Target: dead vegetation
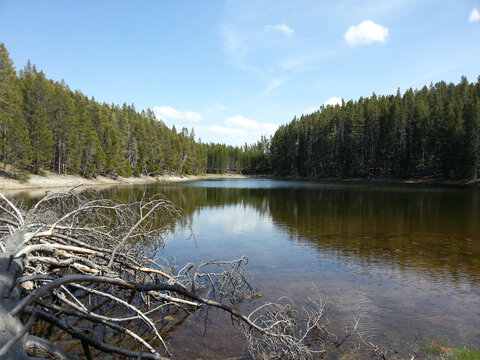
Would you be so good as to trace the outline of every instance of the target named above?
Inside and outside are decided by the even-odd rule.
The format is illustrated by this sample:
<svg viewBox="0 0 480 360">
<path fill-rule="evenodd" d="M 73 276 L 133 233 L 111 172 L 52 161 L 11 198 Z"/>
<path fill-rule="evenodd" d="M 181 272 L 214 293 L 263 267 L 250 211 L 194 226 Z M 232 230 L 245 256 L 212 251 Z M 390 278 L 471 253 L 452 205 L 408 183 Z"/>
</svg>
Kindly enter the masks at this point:
<svg viewBox="0 0 480 360">
<path fill-rule="evenodd" d="M 172 330 L 171 319 L 178 318 L 178 327 L 190 314 L 202 312 L 207 317 L 209 309 L 215 308 L 229 313 L 233 323 L 241 327 L 246 339 L 246 357 L 257 359 L 316 359 L 325 357 L 327 347 L 339 348 L 355 331 L 359 322 L 355 321 L 341 338 L 328 332 L 325 304 L 317 292 L 307 306 L 299 306 L 286 296 L 275 303 L 265 303 L 248 314 L 238 311 L 241 301 L 260 296 L 244 272 L 245 257 L 230 261 L 211 261 L 199 264 L 188 263 L 181 267 L 169 263 L 159 255 L 165 234 L 174 230 L 175 221 L 182 218 L 181 211 L 161 195 L 128 203 L 101 198 L 97 192 L 73 190 L 66 192 L 50 193 L 30 207 L 14 204 L 0 193 L 0 264 L 2 276 L 0 283 L 0 315 L 4 320 L 0 335 L 0 358 L 27 359 L 31 356 L 59 359 L 98 358 L 105 354 L 113 354 L 115 358 L 158 359 L 170 358 L 171 354 L 166 339 Z M 78 343 L 74 354 L 66 352 L 52 342 L 52 333 Z M 41 338 L 31 335 L 33 329 L 47 336 Z M 372 345 L 371 351 L 380 352 Z M 388 358 L 383 352 L 379 358 Z"/>
</svg>

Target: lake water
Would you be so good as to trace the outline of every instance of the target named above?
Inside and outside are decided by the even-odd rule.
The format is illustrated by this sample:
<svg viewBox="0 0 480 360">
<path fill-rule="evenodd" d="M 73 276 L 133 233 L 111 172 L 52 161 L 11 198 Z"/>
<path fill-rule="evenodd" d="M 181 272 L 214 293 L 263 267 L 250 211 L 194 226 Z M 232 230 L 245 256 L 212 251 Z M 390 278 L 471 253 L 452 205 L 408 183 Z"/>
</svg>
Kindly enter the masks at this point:
<svg viewBox="0 0 480 360">
<path fill-rule="evenodd" d="M 328 315 L 331 331 L 342 335 L 344 327 L 352 324 L 354 316 L 360 319 L 359 329 L 365 339 L 408 353 L 410 347 L 417 338 L 442 340 L 480 348 L 480 191 L 475 189 L 417 185 L 319 183 L 260 179 L 227 179 L 173 184 L 115 188 L 104 191 L 106 196 L 128 200 L 159 192 L 184 209 L 194 235 L 180 227 L 176 235 L 166 239 L 164 256 L 180 265 L 188 261 L 198 262 L 214 259 L 228 260 L 246 255 L 249 260 L 247 270 L 264 296 L 247 307 L 278 299 L 285 294 L 300 304 L 310 297 L 314 286 L 331 305 Z M 203 318 L 192 316 L 178 321 L 182 324 L 170 334 L 169 345 L 176 359 L 222 359 L 238 355 L 243 349 L 243 337 L 224 314 L 213 311 L 205 325 Z"/>
</svg>

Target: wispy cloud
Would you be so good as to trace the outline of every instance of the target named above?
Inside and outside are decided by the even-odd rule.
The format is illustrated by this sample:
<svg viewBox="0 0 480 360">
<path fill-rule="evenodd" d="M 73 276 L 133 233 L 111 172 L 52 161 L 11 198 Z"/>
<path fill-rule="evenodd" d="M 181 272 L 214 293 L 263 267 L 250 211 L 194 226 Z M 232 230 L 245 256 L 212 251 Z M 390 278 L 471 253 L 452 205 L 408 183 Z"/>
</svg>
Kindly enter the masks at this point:
<svg viewBox="0 0 480 360">
<path fill-rule="evenodd" d="M 252 18 L 251 14 L 262 8 L 254 3 L 238 2 L 227 2 L 227 15 L 224 22 L 218 27 L 220 36 L 223 53 L 230 65 L 252 76 L 259 82 L 251 85 L 262 85 L 256 88 L 260 96 L 264 95 L 281 86 L 286 80 L 284 69 L 278 68 L 278 59 L 285 50 L 285 37 L 291 37 L 296 33 L 293 28 L 284 23 L 275 24 L 265 20 L 263 15 L 258 18 Z"/>
<path fill-rule="evenodd" d="M 307 64 L 309 64 L 316 61 L 316 58 L 314 54 L 310 53 L 306 53 L 306 54 L 297 55 L 295 56 L 286 58 L 280 61 L 279 65 L 282 69 L 287 70 L 293 70 L 298 68 L 302 68 Z"/>
<path fill-rule="evenodd" d="M 386 43 L 389 35 L 389 29 L 379 24 L 377 24 L 370 20 L 366 20 L 355 26 L 350 26 L 344 35 L 344 38 L 348 45 L 352 47 L 371 44 L 375 42 Z"/>
<path fill-rule="evenodd" d="M 322 62 L 329 59 L 336 58 L 339 54 L 339 49 L 332 47 L 325 47 L 312 50 L 313 49 L 308 49 L 304 52 L 282 59 L 279 63 L 279 67 L 284 70 L 291 71 L 302 71 L 300 72 L 310 71 L 320 64 Z"/>
<path fill-rule="evenodd" d="M 224 25 L 220 27 L 222 38 L 223 51 L 231 65 L 251 75 L 262 82 L 266 83 L 265 88 L 260 94 L 260 96 L 267 94 L 280 86 L 286 81 L 285 77 L 278 76 L 269 68 L 265 68 L 260 65 L 255 65 L 255 59 L 253 56 L 249 59 L 250 52 L 254 52 L 259 46 L 253 34 L 247 29 L 240 30 L 241 27 L 229 24 L 231 25 Z"/>
<path fill-rule="evenodd" d="M 224 25 L 220 27 L 220 32 L 222 37 L 223 45 L 224 52 L 229 59 L 235 61 L 242 59 L 246 56 L 248 52 L 248 48 L 245 40 L 241 33 L 237 29 L 230 25 Z"/>
<path fill-rule="evenodd" d="M 476 7 L 475 10 L 474 8 L 470 14 L 468 21 L 471 22 L 473 22 L 480 21 L 480 12 Z"/>
<path fill-rule="evenodd" d="M 247 58 L 249 54 L 250 48 L 252 45 L 252 39 L 249 39 L 248 31 L 244 29 L 242 30 L 237 26 L 230 24 L 225 24 L 220 27 L 220 35 L 221 33 L 223 51 L 226 57 L 231 64 L 237 68 L 256 77 L 260 78 L 265 77 L 265 71 L 259 67 L 249 64 Z"/>
<path fill-rule="evenodd" d="M 265 26 L 265 32 L 279 32 L 287 36 L 291 36 L 294 35 L 295 32 L 296 31 L 285 24 L 281 24 L 273 25 L 270 24 Z"/>
<path fill-rule="evenodd" d="M 203 116 L 199 113 L 192 111 L 180 111 L 172 107 L 168 106 L 154 106 L 154 112 L 157 117 L 163 120 L 176 120 L 194 122 L 199 122 L 203 120 Z"/>
<path fill-rule="evenodd" d="M 285 78 L 280 78 L 276 79 L 272 79 L 269 84 L 263 92 L 262 94 L 264 95 L 269 93 L 282 85 L 286 80 Z"/>
<path fill-rule="evenodd" d="M 240 115 L 224 118 L 224 126 L 212 125 L 208 127 L 208 130 L 213 133 L 222 136 L 229 143 L 234 143 L 238 145 L 246 143 L 252 143 L 259 140 L 262 135 L 267 136 L 267 137 L 274 134 L 278 127 L 272 123 L 261 123 L 244 117 Z"/>
</svg>

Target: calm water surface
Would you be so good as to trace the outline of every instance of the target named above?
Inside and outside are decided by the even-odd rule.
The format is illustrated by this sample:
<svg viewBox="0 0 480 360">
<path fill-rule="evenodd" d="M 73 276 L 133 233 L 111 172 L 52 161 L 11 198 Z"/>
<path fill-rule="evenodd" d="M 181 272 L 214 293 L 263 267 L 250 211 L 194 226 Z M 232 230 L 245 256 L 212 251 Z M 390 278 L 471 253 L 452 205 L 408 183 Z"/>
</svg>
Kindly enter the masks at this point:
<svg viewBox="0 0 480 360">
<path fill-rule="evenodd" d="M 257 305 L 286 295 L 301 303 L 312 294 L 313 285 L 331 305 L 328 315 L 332 331 L 341 334 L 345 325 L 350 325 L 354 316 L 360 319 L 360 330 L 364 338 L 399 349 L 406 349 L 418 336 L 444 339 L 465 345 L 480 347 L 480 191 L 474 189 L 411 185 L 390 185 L 317 183 L 255 179 L 230 179 L 141 187 L 120 187 L 105 191 L 105 195 L 128 200 L 149 193 L 161 192 L 183 209 L 190 222 L 195 238 L 180 229 L 176 236 L 167 239 L 164 256 L 181 264 L 188 261 L 198 262 L 213 259 L 232 259 L 246 255 L 249 259 L 247 270 L 265 296 L 255 301 Z M 237 355 L 242 349 L 243 337 L 224 314 L 213 312 L 207 324 L 195 316 L 188 318 L 169 340 L 175 358 L 225 358 Z"/>
</svg>

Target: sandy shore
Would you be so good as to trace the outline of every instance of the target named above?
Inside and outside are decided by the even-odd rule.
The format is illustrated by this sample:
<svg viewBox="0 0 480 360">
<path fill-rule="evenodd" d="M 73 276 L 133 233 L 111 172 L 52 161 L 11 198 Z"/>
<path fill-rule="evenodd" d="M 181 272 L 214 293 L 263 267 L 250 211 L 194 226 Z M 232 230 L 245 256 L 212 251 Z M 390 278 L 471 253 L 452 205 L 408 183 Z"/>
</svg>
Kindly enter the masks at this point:
<svg viewBox="0 0 480 360">
<path fill-rule="evenodd" d="M 110 185 L 126 185 L 145 184 L 159 182 L 170 182 L 191 181 L 203 178 L 199 176 L 182 176 L 134 177 L 127 178 L 119 177 L 114 179 L 102 176 L 97 176 L 96 178 L 88 179 L 79 176 L 71 175 L 60 175 L 48 173 L 44 176 L 36 175 L 30 175 L 30 179 L 26 182 L 19 181 L 3 177 L 0 177 L 0 192 L 6 194 L 15 193 L 25 191 L 29 191 L 40 189 L 44 190 L 51 189 L 69 189 L 81 185 L 92 187 L 100 187 Z"/>
<path fill-rule="evenodd" d="M 48 173 L 44 176 L 30 174 L 30 179 L 24 183 L 20 181 L 3 177 L 0 177 L 0 193 L 15 193 L 23 191 L 30 191 L 38 189 L 44 190 L 51 189 L 68 189 L 80 185 L 95 187 L 118 185 L 128 185 L 145 184 L 163 182 L 181 182 L 217 178 L 236 178 L 245 176 L 227 174 L 215 175 L 209 174 L 196 176 L 192 175 L 180 176 L 173 175 L 132 177 L 126 178 L 122 177 L 118 177 L 114 179 L 102 176 L 97 176 L 96 178 L 88 179 L 79 176 L 71 175 L 60 175 L 52 173 Z"/>
</svg>

